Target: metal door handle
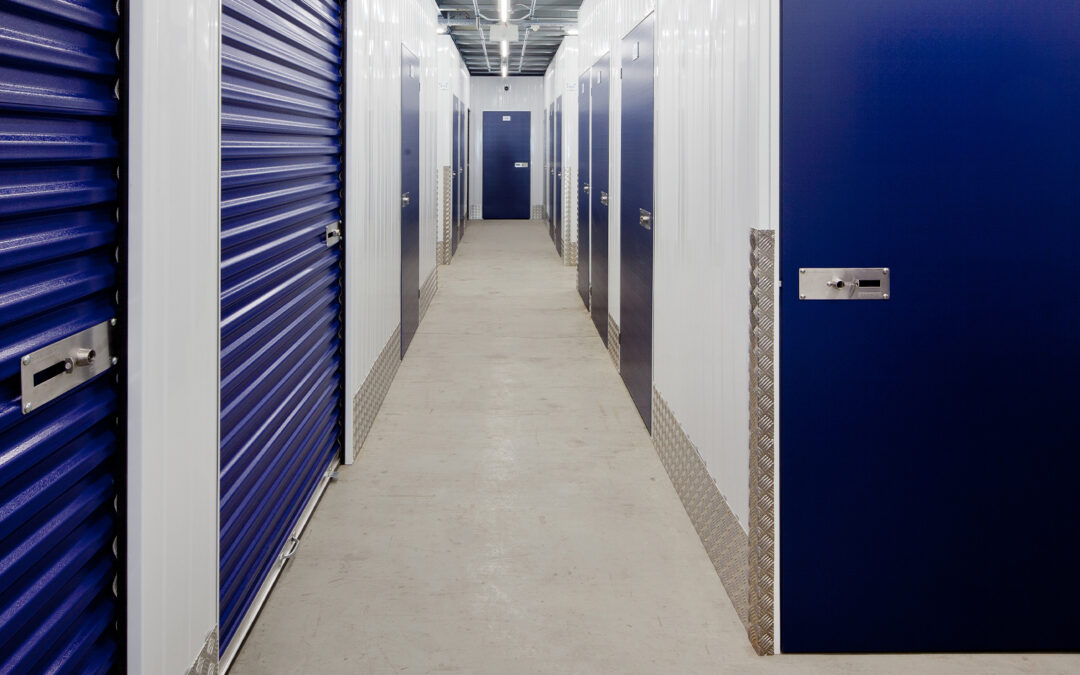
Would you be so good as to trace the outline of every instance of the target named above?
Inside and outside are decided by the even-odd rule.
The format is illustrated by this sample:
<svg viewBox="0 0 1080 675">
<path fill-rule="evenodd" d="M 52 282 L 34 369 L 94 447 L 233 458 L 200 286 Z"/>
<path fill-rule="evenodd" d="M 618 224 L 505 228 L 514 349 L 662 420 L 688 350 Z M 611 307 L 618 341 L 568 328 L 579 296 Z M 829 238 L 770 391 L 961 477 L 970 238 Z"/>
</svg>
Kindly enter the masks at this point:
<svg viewBox="0 0 1080 675">
<path fill-rule="evenodd" d="M 559 171 L 558 174 L 558 178 L 562 179 L 562 171 Z"/>
<path fill-rule="evenodd" d="M 647 230 L 652 230 L 652 214 L 644 209 L 639 209 L 640 213 L 639 218 L 639 223 L 641 227 Z"/>
<path fill-rule="evenodd" d="M 408 207 L 411 203 L 411 193 L 404 193 L 402 196 L 402 208 Z"/>
<path fill-rule="evenodd" d="M 587 183 L 585 183 L 583 187 L 584 191 L 588 194 L 591 190 L 591 186 Z"/>
<path fill-rule="evenodd" d="M 601 191 L 601 203 L 604 207 L 609 205 L 609 196 L 607 192 Z"/>
</svg>

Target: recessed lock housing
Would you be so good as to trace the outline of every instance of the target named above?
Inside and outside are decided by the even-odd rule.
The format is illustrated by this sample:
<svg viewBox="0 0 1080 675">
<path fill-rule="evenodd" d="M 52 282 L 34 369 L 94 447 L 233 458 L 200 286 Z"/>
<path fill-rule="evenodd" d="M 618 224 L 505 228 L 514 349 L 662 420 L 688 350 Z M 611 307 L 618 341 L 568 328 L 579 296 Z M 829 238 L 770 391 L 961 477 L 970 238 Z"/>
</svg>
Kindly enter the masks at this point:
<svg viewBox="0 0 1080 675">
<path fill-rule="evenodd" d="M 891 276 L 889 268 L 800 268 L 799 273 L 799 300 L 889 300 L 891 296 Z"/>
</svg>

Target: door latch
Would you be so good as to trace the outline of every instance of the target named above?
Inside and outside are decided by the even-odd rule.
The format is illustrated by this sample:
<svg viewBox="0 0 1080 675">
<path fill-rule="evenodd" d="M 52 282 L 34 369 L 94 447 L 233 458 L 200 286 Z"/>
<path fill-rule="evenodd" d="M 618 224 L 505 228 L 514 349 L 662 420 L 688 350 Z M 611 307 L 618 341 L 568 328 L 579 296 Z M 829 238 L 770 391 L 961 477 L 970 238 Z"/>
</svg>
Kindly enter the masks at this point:
<svg viewBox="0 0 1080 675">
<path fill-rule="evenodd" d="M 601 191 L 601 203 L 604 207 L 609 205 L 609 196 L 607 192 L 603 191 Z"/>
<path fill-rule="evenodd" d="M 111 352 L 111 327 L 116 324 L 114 319 L 99 324 L 74 335 L 69 336 L 21 357 L 20 377 L 22 413 L 27 414 L 108 370 L 118 362 Z"/>
<path fill-rule="evenodd" d="M 325 230 L 324 239 L 327 247 L 330 248 L 338 244 L 342 240 L 341 224 L 340 222 L 329 225 L 327 225 Z"/>
<path fill-rule="evenodd" d="M 591 191 L 591 187 L 589 183 L 585 183 L 583 186 L 583 189 L 585 193 L 589 193 Z"/>
<path fill-rule="evenodd" d="M 889 268 L 799 268 L 799 300 L 889 300 L 891 296 L 891 274 Z"/>
<path fill-rule="evenodd" d="M 652 230 L 652 213 L 643 209 L 639 209 L 640 213 L 639 218 L 639 222 L 640 226 L 646 230 Z"/>
<path fill-rule="evenodd" d="M 411 193 L 407 192 L 402 195 L 402 208 L 405 208 L 411 205 Z"/>
</svg>

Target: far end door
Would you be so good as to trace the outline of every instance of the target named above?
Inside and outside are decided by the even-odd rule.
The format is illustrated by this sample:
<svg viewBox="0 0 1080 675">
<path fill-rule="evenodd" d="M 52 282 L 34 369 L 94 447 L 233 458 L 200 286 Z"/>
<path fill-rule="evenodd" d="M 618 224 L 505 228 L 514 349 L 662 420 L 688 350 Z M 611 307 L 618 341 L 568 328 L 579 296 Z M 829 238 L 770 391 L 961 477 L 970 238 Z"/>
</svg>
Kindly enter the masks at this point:
<svg viewBox="0 0 1080 675">
<path fill-rule="evenodd" d="M 530 142 L 531 114 L 527 111 L 485 111 L 483 122 L 483 192 L 484 218 L 490 220 L 527 220 L 530 214 Z"/>
<path fill-rule="evenodd" d="M 651 430 L 653 280 L 653 198 L 654 136 L 653 117 L 654 103 L 653 48 L 655 17 L 654 13 L 636 27 L 621 43 L 623 68 L 622 93 L 621 263 L 620 317 L 621 321 L 621 374 L 645 424 Z"/>
<path fill-rule="evenodd" d="M 401 280 L 401 356 L 405 355 L 419 325 L 419 258 L 420 120 L 420 100 L 419 59 L 403 45 L 401 64 L 401 167 Z"/>
<path fill-rule="evenodd" d="M 591 269 L 590 246 L 590 202 L 588 198 L 590 189 L 590 107 L 591 72 L 587 70 L 579 77 L 578 90 L 579 101 L 578 114 L 579 135 L 578 150 L 579 177 L 577 182 L 579 211 L 578 223 L 578 290 L 586 308 L 590 308 Z"/>
</svg>

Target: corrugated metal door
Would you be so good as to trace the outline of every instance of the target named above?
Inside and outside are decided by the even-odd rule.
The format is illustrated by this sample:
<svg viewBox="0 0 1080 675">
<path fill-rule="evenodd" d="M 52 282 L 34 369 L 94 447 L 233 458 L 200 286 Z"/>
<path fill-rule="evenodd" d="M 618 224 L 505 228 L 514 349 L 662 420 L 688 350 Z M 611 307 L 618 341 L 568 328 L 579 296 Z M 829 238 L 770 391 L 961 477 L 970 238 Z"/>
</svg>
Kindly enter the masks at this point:
<svg viewBox="0 0 1080 675">
<path fill-rule="evenodd" d="M 563 205 L 563 152 L 562 145 L 563 141 L 562 98 L 560 95 L 555 104 L 554 163 L 555 169 L 554 192 L 555 200 L 554 235 L 556 249 L 561 257 L 563 254 L 563 237 L 562 233 L 563 221 L 562 209 Z"/>
<path fill-rule="evenodd" d="M 549 212 L 548 216 L 549 234 L 553 241 L 555 236 L 555 170 L 555 106 L 553 102 L 549 107 L 548 112 L 548 144 L 547 153 L 549 168 L 547 179 L 547 184 L 549 199 Z"/>
<path fill-rule="evenodd" d="M 24 0 L 0 5 L 0 397 L 0 673 L 72 672 L 104 673 L 118 666 L 117 540 L 118 520 L 115 505 L 122 462 L 118 379 L 106 344 L 86 342 L 106 349 L 95 354 L 97 376 L 81 381 L 90 368 L 37 350 L 97 326 L 108 336 L 110 320 L 118 316 L 119 171 L 121 119 L 117 98 L 119 21 L 114 0 L 67 3 Z M 44 389 L 74 387 L 49 401 Z"/>
<path fill-rule="evenodd" d="M 332 244 L 342 216 L 342 14 L 338 2 L 224 0 L 222 30 L 222 133 L 220 561 L 220 623 L 222 652 L 226 652 L 325 473 L 342 449 L 342 246 Z"/>
<path fill-rule="evenodd" d="M 652 225 L 654 178 L 654 58 L 655 14 L 651 14 L 622 40 L 622 135 L 620 251 L 620 373 L 647 428 L 651 430 L 653 285 L 653 240 Z"/>
</svg>

